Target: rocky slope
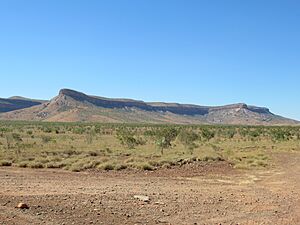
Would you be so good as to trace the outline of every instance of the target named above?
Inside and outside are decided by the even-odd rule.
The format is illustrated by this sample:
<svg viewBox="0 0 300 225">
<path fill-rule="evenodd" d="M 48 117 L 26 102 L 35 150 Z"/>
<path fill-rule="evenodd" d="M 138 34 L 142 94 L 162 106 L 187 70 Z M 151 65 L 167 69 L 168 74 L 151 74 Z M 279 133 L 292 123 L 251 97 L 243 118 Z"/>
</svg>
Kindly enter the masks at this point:
<svg viewBox="0 0 300 225">
<path fill-rule="evenodd" d="M 224 106 L 213 107 L 184 104 L 170 103 L 152 102 L 150 103 L 128 99 L 112 99 L 87 95 L 83 93 L 68 89 L 62 89 L 57 97 L 53 98 L 51 101 L 42 103 L 29 108 L 14 111 L 0 114 L 0 119 L 11 120 L 58 121 L 70 122 L 81 121 L 116 122 L 162 123 L 197 124 L 239 124 L 262 125 L 287 124 L 293 125 L 299 122 L 275 115 L 266 108 L 246 105 L 241 103 Z"/>
<path fill-rule="evenodd" d="M 20 109 L 32 107 L 33 106 L 42 104 L 42 103 L 46 101 L 39 100 L 35 100 L 17 96 L 15 96 L 10 98 L 4 99 L 6 98 L 0 98 L 0 113 L 12 111 Z"/>
</svg>

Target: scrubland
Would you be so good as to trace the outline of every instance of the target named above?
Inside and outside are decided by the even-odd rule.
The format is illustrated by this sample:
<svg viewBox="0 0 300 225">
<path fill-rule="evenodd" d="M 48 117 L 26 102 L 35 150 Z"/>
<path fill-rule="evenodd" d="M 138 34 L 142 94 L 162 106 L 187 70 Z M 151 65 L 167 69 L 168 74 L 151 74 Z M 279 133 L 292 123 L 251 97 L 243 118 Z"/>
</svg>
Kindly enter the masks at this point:
<svg viewBox="0 0 300 225">
<path fill-rule="evenodd" d="M 236 168 L 242 169 L 263 168 L 272 165 L 272 153 L 286 151 L 300 151 L 300 127 L 294 127 L 277 126 L 271 127 L 245 126 L 169 125 L 125 124 L 70 123 L 15 122 L 0 122 L 0 166 L 7 166 L 37 168 L 59 168 L 72 171 L 95 170 L 153 170 L 200 162 L 207 162 L 226 161 Z"/>
</svg>

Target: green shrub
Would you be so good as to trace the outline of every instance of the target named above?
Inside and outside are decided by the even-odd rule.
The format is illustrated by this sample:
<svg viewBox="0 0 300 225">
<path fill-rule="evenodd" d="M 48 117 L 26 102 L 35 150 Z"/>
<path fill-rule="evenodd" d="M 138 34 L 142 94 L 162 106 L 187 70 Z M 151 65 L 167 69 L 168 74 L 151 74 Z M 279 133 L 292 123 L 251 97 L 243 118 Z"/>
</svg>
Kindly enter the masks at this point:
<svg viewBox="0 0 300 225">
<path fill-rule="evenodd" d="M 78 164 L 74 165 L 71 165 L 69 168 L 70 171 L 75 172 L 79 172 L 83 170 L 83 169 L 82 165 Z"/>
<path fill-rule="evenodd" d="M 123 164 L 119 164 L 115 166 L 115 170 L 119 170 L 117 171 L 122 170 L 123 170 L 127 168 L 127 165 Z"/>
<path fill-rule="evenodd" d="M 141 145 L 145 143 L 140 139 L 136 137 L 135 136 L 134 132 L 128 129 L 122 128 L 117 130 L 116 135 L 117 139 L 121 142 L 121 144 L 125 146 L 129 149 L 133 149 L 134 148 L 138 145 Z"/>
<path fill-rule="evenodd" d="M 29 163 L 30 162 L 23 161 L 21 162 L 20 162 L 16 165 L 19 167 L 24 168 L 28 167 Z"/>
<path fill-rule="evenodd" d="M 50 162 L 46 164 L 45 167 L 48 168 L 62 168 L 66 166 L 66 164 L 61 162 Z"/>
<path fill-rule="evenodd" d="M 88 151 L 87 154 L 87 156 L 90 156 L 95 157 L 99 155 L 99 152 L 97 151 Z"/>
<path fill-rule="evenodd" d="M 12 133 L 12 138 L 17 142 L 22 142 L 22 139 L 20 134 L 16 133 Z"/>
<path fill-rule="evenodd" d="M 110 170 L 114 170 L 115 168 L 115 164 L 114 164 L 107 162 L 108 163 L 100 164 L 98 167 L 98 168 L 109 171 Z"/>
<path fill-rule="evenodd" d="M 41 138 L 43 143 L 47 143 L 51 141 L 53 139 L 49 136 L 47 136 L 43 135 Z"/>
<path fill-rule="evenodd" d="M 11 166 L 12 164 L 12 162 L 7 160 L 1 160 L 0 162 L 0 166 Z"/>
<path fill-rule="evenodd" d="M 202 129 L 202 137 L 206 140 L 208 141 L 215 137 L 215 131 L 211 130 L 207 129 L 209 128 L 206 128 Z"/>
<path fill-rule="evenodd" d="M 140 169 L 150 171 L 155 170 L 153 169 L 155 168 L 148 163 L 141 163 L 136 166 L 139 170 Z"/>
<path fill-rule="evenodd" d="M 199 138 L 198 134 L 193 131 L 189 130 L 181 130 L 181 131 L 178 136 L 178 138 L 180 141 L 185 147 L 185 148 L 189 149 L 191 154 L 193 153 L 193 149 L 197 146 L 196 145 L 194 142 Z"/>
<path fill-rule="evenodd" d="M 278 128 L 279 129 L 275 129 L 271 130 L 271 136 L 274 142 L 275 141 L 282 141 L 289 140 L 291 137 L 291 133 L 289 131 Z"/>
<path fill-rule="evenodd" d="M 38 162 L 30 162 L 28 165 L 28 167 L 37 169 L 40 168 L 44 168 L 44 165 L 42 163 Z"/>
<path fill-rule="evenodd" d="M 168 148 L 172 146 L 171 142 L 175 140 L 178 135 L 179 131 L 180 130 L 172 127 L 167 127 L 162 129 L 161 129 L 157 131 L 156 138 L 156 145 L 160 148 L 162 156 L 164 152 L 164 149 Z"/>
</svg>

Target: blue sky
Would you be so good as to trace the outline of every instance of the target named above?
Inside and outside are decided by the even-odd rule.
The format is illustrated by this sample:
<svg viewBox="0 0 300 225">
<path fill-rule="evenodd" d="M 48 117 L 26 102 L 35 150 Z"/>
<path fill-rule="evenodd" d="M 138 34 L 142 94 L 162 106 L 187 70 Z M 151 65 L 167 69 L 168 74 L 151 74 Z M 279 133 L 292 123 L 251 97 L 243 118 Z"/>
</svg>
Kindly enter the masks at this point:
<svg viewBox="0 0 300 225">
<path fill-rule="evenodd" d="M 164 101 L 210 105 L 220 105 L 239 102 L 268 107 L 275 113 L 300 120 L 299 88 L 300 78 L 300 1 L 284 0 L 153 0 L 42 0 L 1 0 L 0 5 L 0 74 L 1 82 L 0 97 L 19 95 L 35 98 L 48 99 L 55 96 L 60 88 L 70 88 L 96 95 L 110 97 L 123 97 L 153 101 Z"/>
</svg>

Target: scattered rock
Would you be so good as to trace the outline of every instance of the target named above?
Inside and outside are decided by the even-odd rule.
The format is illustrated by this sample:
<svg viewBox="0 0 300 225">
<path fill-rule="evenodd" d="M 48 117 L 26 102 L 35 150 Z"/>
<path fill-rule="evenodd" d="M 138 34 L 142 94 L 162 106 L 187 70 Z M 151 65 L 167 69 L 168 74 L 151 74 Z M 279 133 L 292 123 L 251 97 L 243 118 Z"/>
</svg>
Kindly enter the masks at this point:
<svg viewBox="0 0 300 225">
<path fill-rule="evenodd" d="M 134 198 L 144 202 L 150 202 L 150 198 L 148 196 L 140 195 L 135 195 Z"/>
<path fill-rule="evenodd" d="M 157 222 L 160 223 L 164 223 L 168 224 L 169 222 L 166 220 L 162 219 L 158 219 Z"/>
<path fill-rule="evenodd" d="M 153 203 L 156 205 L 165 205 L 165 203 L 157 201 L 158 202 Z"/>
<path fill-rule="evenodd" d="M 11 202 L 9 201 L 8 201 L 1 206 L 5 206 Z"/>
<path fill-rule="evenodd" d="M 29 206 L 27 204 L 23 203 L 19 203 L 16 208 L 23 209 L 29 209 Z"/>
</svg>

